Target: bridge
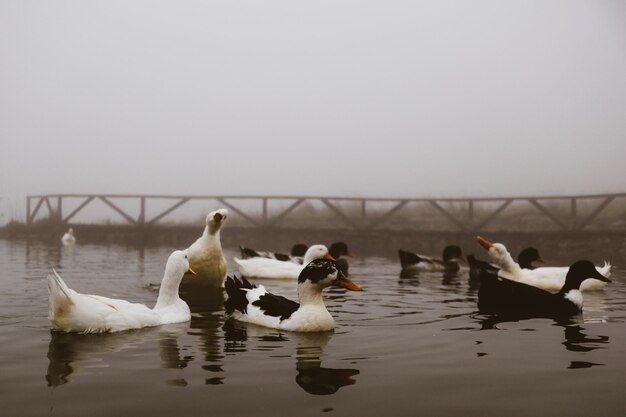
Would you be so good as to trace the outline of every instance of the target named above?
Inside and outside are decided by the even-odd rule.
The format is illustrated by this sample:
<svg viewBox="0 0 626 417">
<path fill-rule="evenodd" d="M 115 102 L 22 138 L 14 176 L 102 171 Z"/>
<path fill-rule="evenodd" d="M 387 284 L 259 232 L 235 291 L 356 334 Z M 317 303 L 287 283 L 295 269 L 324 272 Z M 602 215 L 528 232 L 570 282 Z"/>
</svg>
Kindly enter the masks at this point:
<svg viewBox="0 0 626 417">
<path fill-rule="evenodd" d="M 470 233 L 487 230 L 542 232 L 590 232 L 626 234 L 626 193 L 585 195 L 469 198 L 376 198 L 301 196 L 155 195 L 107 194 L 55 194 L 26 196 L 26 224 L 31 227 L 39 220 L 46 219 L 61 226 L 86 223 L 76 221 L 76 217 L 96 202 L 121 219 L 117 224 L 139 228 L 170 225 L 174 215 L 190 204 L 201 203 L 205 213 L 219 207 L 226 207 L 235 215 L 231 217 L 237 227 L 255 229 L 276 229 L 303 226 L 315 228 L 364 232 L 407 229 L 414 230 Z"/>
</svg>

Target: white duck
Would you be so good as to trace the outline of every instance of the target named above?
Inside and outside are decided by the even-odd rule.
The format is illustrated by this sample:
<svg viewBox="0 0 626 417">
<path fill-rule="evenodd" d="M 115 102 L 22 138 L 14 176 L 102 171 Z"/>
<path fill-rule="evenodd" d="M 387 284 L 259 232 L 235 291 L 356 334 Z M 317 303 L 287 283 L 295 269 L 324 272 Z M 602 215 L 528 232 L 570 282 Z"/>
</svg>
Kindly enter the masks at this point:
<svg viewBox="0 0 626 417">
<path fill-rule="evenodd" d="M 227 269 L 227 265 L 226 260 L 222 252 L 222 248 L 220 238 L 220 230 L 226 219 L 229 212 L 225 209 L 219 209 L 208 214 L 206 221 L 207 225 L 204 230 L 202 236 L 197 239 L 188 249 L 190 266 L 197 273 L 197 277 L 183 279 L 183 285 L 189 284 L 216 287 L 223 287 Z"/>
<path fill-rule="evenodd" d="M 248 278 L 288 279 L 297 279 L 304 267 L 314 260 L 324 258 L 333 260 L 326 246 L 321 244 L 311 246 L 306 252 L 304 257 L 303 264 L 297 264 L 292 262 L 258 257 L 245 259 L 233 258 L 238 265 L 241 275 Z"/>
<path fill-rule="evenodd" d="M 69 228 L 67 232 L 63 235 L 61 240 L 64 245 L 72 245 L 76 243 L 76 239 L 72 228 Z"/>
<path fill-rule="evenodd" d="M 501 268 L 498 274 L 501 277 L 520 282 L 552 292 L 560 291 L 564 284 L 569 267 L 540 267 L 533 269 L 523 269 L 513 259 L 504 245 L 500 243 L 492 243 L 477 235 L 478 242 L 488 251 L 488 254 L 494 263 Z M 580 291 L 585 291 L 602 290 L 607 283 L 594 278 L 590 278 L 583 281 L 580 287 Z M 601 267 L 596 267 L 599 273 L 608 278 L 610 276 L 611 268 L 611 264 L 605 261 L 605 265 Z"/>
<path fill-rule="evenodd" d="M 340 266 L 334 261 L 323 259 L 316 259 L 307 265 L 301 272 L 298 278 L 298 303 L 281 296 L 274 295 L 266 291 L 263 285 L 255 286 L 244 278 L 240 281 L 236 278 L 228 278 L 226 282 L 226 289 L 228 297 L 225 303 L 226 313 L 234 319 L 271 328 L 299 332 L 318 332 L 331 330 L 336 326 L 333 318 L 326 308 L 323 299 L 322 290 L 332 285 L 339 286 L 354 291 L 363 291 L 360 287 L 347 279 L 340 271 Z"/>
<path fill-rule="evenodd" d="M 190 269 L 186 251 L 174 251 L 168 259 L 156 304 L 152 310 L 146 305 L 94 295 L 81 294 L 69 288 L 55 270 L 47 276 L 49 295 L 49 318 L 55 330 L 67 332 L 92 333 L 115 332 L 159 325 L 163 324 L 189 321 L 191 317 L 188 305 L 178 297 L 178 289 L 183 275 L 188 272 L 196 274 Z"/>
</svg>

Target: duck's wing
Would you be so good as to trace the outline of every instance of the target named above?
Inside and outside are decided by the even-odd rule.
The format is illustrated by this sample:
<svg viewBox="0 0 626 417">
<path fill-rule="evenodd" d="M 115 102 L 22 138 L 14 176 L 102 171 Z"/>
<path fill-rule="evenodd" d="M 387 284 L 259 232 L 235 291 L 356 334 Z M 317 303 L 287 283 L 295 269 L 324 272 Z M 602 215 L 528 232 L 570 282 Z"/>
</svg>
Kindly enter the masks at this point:
<svg viewBox="0 0 626 417">
<path fill-rule="evenodd" d="M 299 308 L 299 304 L 282 296 L 276 295 L 267 292 L 261 296 L 255 301 L 251 303 L 256 306 L 257 306 L 267 315 L 275 317 L 279 317 L 281 321 L 290 317 Z"/>
<path fill-rule="evenodd" d="M 242 246 L 240 246 L 241 258 L 245 259 L 263 256 L 261 254 L 253 249 Z"/>
<path fill-rule="evenodd" d="M 398 252 L 400 260 L 402 266 L 409 265 L 414 265 L 421 262 L 433 263 L 433 259 L 429 257 L 406 251 L 399 249 Z"/>
</svg>

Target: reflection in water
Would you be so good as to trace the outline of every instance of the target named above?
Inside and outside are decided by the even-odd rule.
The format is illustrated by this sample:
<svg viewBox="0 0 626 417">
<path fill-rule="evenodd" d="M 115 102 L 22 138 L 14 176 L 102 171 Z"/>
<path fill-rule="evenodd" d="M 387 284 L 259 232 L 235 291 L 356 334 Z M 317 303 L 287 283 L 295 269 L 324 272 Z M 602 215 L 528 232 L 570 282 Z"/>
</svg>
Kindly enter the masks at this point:
<svg viewBox="0 0 626 417">
<path fill-rule="evenodd" d="M 211 363 L 201 367 L 212 374 L 216 373 L 219 375 L 204 379 L 206 385 L 220 385 L 224 383 L 223 368 L 222 362 L 224 358 L 221 348 L 221 335 L 219 330 L 223 322 L 223 314 L 224 292 L 222 288 L 214 288 L 203 286 L 186 284 L 181 286 L 179 292 L 182 299 L 186 301 L 191 310 L 192 314 L 189 335 L 199 336 L 200 342 L 197 346 L 202 353 L 204 361 Z"/>
<path fill-rule="evenodd" d="M 225 352 L 245 352 L 247 339 L 249 335 L 265 342 L 285 342 L 292 341 L 296 342 L 296 383 L 308 393 L 316 395 L 328 395 L 336 393 L 341 387 L 355 384 L 356 380 L 351 378 L 361 372 L 356 369 L 344 369 L 326 368 L 321 366 L 325 347 L 334 334 L 333 332 L 311 333 L 291 333 L 287 334 L 271 329 L 266 329 L 228 319 L 224 324 Z"/>
<path fill-rule="evenodd" d="M 86 334 L 66 333 L 51 331 L 51 338 L 47 355 L 49 363 L 46 375 L 47 386 L 57 386 L 69 383 L 72 375 L 79 373 L 84 369 L 109 366 L 104 362 L 104 357 L 107 353 L 116 352 L 158 338 L 162 364 L 163 368 L 180 368 L 185 366 L 193 357 L 180 357 L 180 351 L 177 340 L 179 335 L 188 329 L 189 323 L 178 323 L 149 328 L 109 334 Z M 93 362 L 99 363 L 95 366 Z"/>
<path fill-rule="evenodd" d="M 606 346 L 601 346 L 609 343 L 609 336 L 602 336 L 590 337 L 583 333 L 584 328 L 578 325 L 565 325 L 558 323 L 557 324 L 564 327 L 565 341 L 562 343 L 568 351 L 579 352 L 589 352 L 598 349 L 606 348 Z"/>
<path fill-rule="evenodd" d="M 607 348 L 609 343 L 609 336 L 597 335 L 599 336 L 589 336 L 582 331 L 586 329 L 579 324 L 582 323 L 582 315 L 571 316 L 573 317 L 554 319 L 554 326 L 562 327 L 564 331 L 564 335 L 565 339 L 562 343 L 568 351 L 584 353 L 590 352 L 594 350 Z M 510 314 L 504 315 L 495 315 L 488 314 L 476 317 L 481 326 L 481 330 L 498 329 L 497 325 L 504 322 L 516 322 L 538 317 L 526 315 L 514 315 Z M 603 365 L 599 363 L 592 363 L 584 361 L 572 361 L 567 369 L 577 369 Z"/>
<path fill-rule="evenodd" d="M 297 341 L 296 369 L 298 373 L 296 377 L 296 383 L 308 393 L 316 395 L 328 395 L 333 394 L 338 391 L 341 387 L 355 384 L 357 382 L 352 377 L 361 373 L 356 369 L 340 369 L 326 368 L 321 366 L 323 350 L 332 336 L 333 332 L 323 332 L 325 333 L 307 334 L 297 334 L 293 336 Z"/>
</svg>

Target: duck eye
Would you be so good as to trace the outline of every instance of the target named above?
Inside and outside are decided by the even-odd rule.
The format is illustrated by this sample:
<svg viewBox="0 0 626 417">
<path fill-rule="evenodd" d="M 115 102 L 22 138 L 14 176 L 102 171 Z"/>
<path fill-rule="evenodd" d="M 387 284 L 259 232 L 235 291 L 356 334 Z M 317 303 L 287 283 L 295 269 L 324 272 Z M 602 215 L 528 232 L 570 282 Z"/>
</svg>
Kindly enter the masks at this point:
<svg viewBox="0 0 626 417">
<path fill-rule="evenodd" d="M 185 259 L 189 258 L 187 257 L 189 256 L 185 255 Z"/>
</svg>

